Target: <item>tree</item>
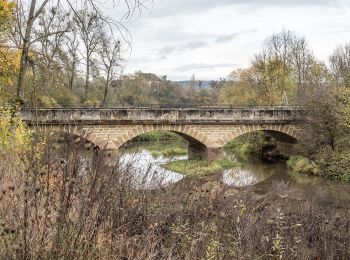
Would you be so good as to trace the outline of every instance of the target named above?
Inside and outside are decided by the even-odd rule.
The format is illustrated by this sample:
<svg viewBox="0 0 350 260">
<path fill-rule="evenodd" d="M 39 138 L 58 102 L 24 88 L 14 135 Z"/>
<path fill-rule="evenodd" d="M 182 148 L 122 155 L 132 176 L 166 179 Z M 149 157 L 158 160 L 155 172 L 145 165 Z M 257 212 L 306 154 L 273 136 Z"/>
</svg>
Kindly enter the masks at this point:
<svg viewBox="0 0 350 260">
<path fill-rule="evenodd" d="M 13 16 L 13 11 L 15 7 L 14 3 L 4 0 L 0 0 L 0 102 L 5 101 L 9 99 L 12 91 L 9 87 L 13 85 L 15 76 L 18 71 L 19 63 L 19 54 L 17 50 L 10 47 L 10 31 L 14 21 Z"/>
<path fill-rule="evenodd" d="M 66 33 L 71 30 L 69 21 L 70 15 L 69 13 L 65 13 L 56 7 L 49 9 L 44 9 L 42 13 L 38 17 L 38 24 L 33 30 L 33 35 L 36 40 L 31 43 L 35 46 L 35 54 L 30 57 L 31 59 L 30 67 L 32 67 L 32 71 L 36 69 L 38 75 L 33 75 L 33 79 L 35 82 L 33 86 L 32 105 L 35 105 L 37 101 L 37 93 L 38 89 L 43 93 L 46 98 L 48 93 L 50 93 L 50 88 L 54 86 L 57 87 L 63 85 L 62 76 L 62 63 L 60 54 L 63 46 L 62 43 Z"/>
<path fill-rule="evenodd" d="M 100 44 L 99 48 L 97 52 L 98 55 L 99 71 L 103 74 L 99 77 L 102 82 L 104 87 L 104 91 L 102 103 L 105 104 L 109 88 L 112 82 L 116 80 L 120 75 L 117 70 L 120 69 L 120 64 L 121 60 L 120 53 L 120 42 L 118 39 L 117 41 L 112 38 L 107 36 L 106 33 L 102 33 L 100 40 Z"/>
<path fill-rule="evenodd" d="M 11 2 L 7 0 L 0 0 L 0 26 L 1 40 L 4 41 L 3 37 L 5 32 L 8 32 L 9 28 L 12 26 L 13 18 L 13 10 L 15 6 L 14 2 Z"/>
<path fill-rule="evenodd" d="M 93 59 L 93 55 L 97 53 L 97 49 L 99 46 L 100 38 L 102 38 L 102 32 L 104 25 L 104 21 L 95 10 L 89 10 L 87 6 L 83 9 L 75 12 L 74 17 L 75 26 L 74 30 L 77 30 L 78 32 L 84 48 L 83 52 L 81 54 L 84 60 L 85 66 L 85 91 L 84 100 L 86 101 L 88 98 L 90 82 L 91 71 L 91 67 Z"/>
<path fill-rule="evenodd" d="M 34 23 L 42 12 L 49 1 L 45 0 L 40 4 L 37 9 L 37 0 L 31 0 L 29 10 L 27 17 L 28 17 L 25 23 L 24 35 L 20 27 L 18 31 L 20 34 L 21 40 L 21 44 L 20 49 L 22 50 L 20 62 L 20 66 L 18 76 L 17 96 L 20 100 L 24 98 L 24 85 L 28 64 L 29 50 L 31 45 L 32 33 Z M 17 23 L 21 28 L 22 24 L 21 21 L 25 18 L 25 14 L 20 12 L 24 10 L 21 2 L 17 7 L 17 14 L 20 14 L 20 16 L 17 16 Z"/>
<path fill-rule="evenodd" d="M 121 28 L 125 28 L 121 23 L 105 16 L 101 10 L 103 3 L 91 0 L 60 0 L 52 1 L 44 0 L 39 3 L 37 0 L 23 1 L 18 0 L 16 7 L 16 22 L 13 31 L 14 36 L 13 38 L 18 47 L 21 51 L 20 65 L 18 74 L 17 91 L 17 97 L 22 103 L 24 99 L 25 80 L 28 67 L 29 57 L 33 44 L 36 40 L 33 33 L 39 17 L 46 9 L 50 10 L 54 7 L 58 12 L 65 13 L 73 12 L 77 15 L 79 8 L 76 6 L 83 6 L 85 10 L 90 10 L 85 14 L 92 13 L 93 16 L 85 20 L 76 16 L 80 21 L 80 25 L 85 25 L 85 28 L 78 28 L 84 31 L 84 36 L 86 37 L 87 29 L 91 27 L 87 22 L 103 21 L 110 26 L 111 30 L 116 27 L 121 32 Z M 115 7 L 123 3 L 127 7 L 126 12 L 122 19 L 124 21 L 129 19 L 134 15 L 137 10 L 141 10 L 144 5 L 143 0 L 126 0 L 116 2 Z M 40 35 L 41 38 L 49 36 L 56 33 L 62 33 L 59 31 L 55 32 L 53 31 L 48 34 Z M 86 51 L 86 55 L 90 55 L 91 49 L 91 43 Z M 90 73 L 88 68 L 86 70 L 87 78 Z M 86 82 L 86 88 L 88 91 L 89 82 Z M 88 38 L 90 41 L 95 40 L 89 36 Z M 26 6 L 28 2 L 28 9 Z"/>
<path fill-rule="evenodd" d="M 255 83 L 255 72 L 253 67 L 247 69 L 240 69 L 230 73 L 235 76 L 230 81 L 226 81 L 220 89 L 219 102 L 225 105 L 235 106 L 256 105 L 258 104 L 257 97 L 257 93 L 253 86 Z"/>
<path fill-rule="evenodd" d="M 60 53 L 60 58 L 62 61 L 64 68 L 64 69 L 66 76 L 66 80 L 63 80 L 64 84 L 67 86 L 70 91 L 73 91 L 73 87 L 76 79 L 78 75 L 78 66 L 80 62 L 80 58 L 78 50 L 80 45 L 78 35 L 76 30 L 73 30 L 68 33 L 64 35 L 63 42 L 63 43 L 66 47 L 66 49 L 61 48 Z"/>
<path fill-rule="evenodd" d="M 330 59 L 331 67 L 331 71 L 333 75 L 333 79 L 339 87 L 340 86 L 344 86 L 350 88 L 350 43 L 346 44 L 338 47 L 331 56 Z"/>
</svg>

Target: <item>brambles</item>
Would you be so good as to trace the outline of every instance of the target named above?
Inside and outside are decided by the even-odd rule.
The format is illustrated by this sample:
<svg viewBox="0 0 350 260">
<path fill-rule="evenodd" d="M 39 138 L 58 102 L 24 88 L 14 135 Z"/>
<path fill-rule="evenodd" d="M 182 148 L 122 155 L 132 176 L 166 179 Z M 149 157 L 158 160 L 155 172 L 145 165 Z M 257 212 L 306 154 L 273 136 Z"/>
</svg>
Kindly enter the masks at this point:
<svg viewBox="0 0 350 260">
<path fill-rule="evenodd" d="M 60 138 L 60 145 L 56 148 L 50 143 L 42 148 L 31 147 L 22 159 L 26 161 L 24 168 L 18 167 L 8 159 L 2 161 L 0 180 L 0 256 L 9 259 L 43 258 L 112 259 L 242 259 L 280 257 L 284 258 L 295 257 L 302 259 L 314 257 L 345 259 L 349 257 L 349 212 L 345 210 L 334 214 L 334 210 L 322 201 L 326 199 L 313 192 L 313 197 L 304 201 L 296 201 L 288 197 L 289 187 L 287 183 L 274 183 L 265 195 L 257 195 L 252 188 L 232 189 L 217 181 L 191 177 L 165 188 L 152 190 L 140 190 L 133 188 L 132 177 L 128 171 L 109 166 L 103 153 L 91 153 L 90 158 L 84 155 L 86 149 L 84 144 L 79 145 L 74 138 Z M 37 151 L 43 149 L 41 156 L 37 156 Z"/>
</svg>

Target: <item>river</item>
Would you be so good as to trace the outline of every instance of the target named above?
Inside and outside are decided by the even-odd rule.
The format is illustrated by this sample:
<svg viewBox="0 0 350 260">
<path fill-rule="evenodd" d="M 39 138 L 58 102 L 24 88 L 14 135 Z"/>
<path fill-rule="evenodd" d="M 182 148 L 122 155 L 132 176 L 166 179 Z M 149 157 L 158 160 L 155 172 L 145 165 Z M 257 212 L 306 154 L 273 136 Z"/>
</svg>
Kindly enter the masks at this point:
<svg viewBox="0 0 350 260">
<path fill-rule="evenodd" d="M 285 162 L 271 163 L 267 163 L 255 158 L 242 159 L 231 152 L 226 151 L 225 155 L 228 159 L 239 163 L 240 166 L 226 169 L 219 173 L 219 178 L 227 185 L 234 188 L 253 187 L 256 193 L 265 193 L 273 185 L 279 181 L 287 182 L 291 188 L 290 196 L 297 200 L 303 200 L 315 196 L 323 198 L 322 202 L 336 208 L 341 208 L 350 211 L 350 185 L 330 180 L 320 177 L 295 174 L 290 171 Z M 180 173 L 164 169 L 162 165 L 170 161 L 187 159 L 187 155 L 168 157 L 159 154 L 155 155 L 153 151 L 159 151 L 162 146 L 171 146 L 171 144 L 162 142 L 155 142 L 133 145 L 124 151 L 120 160 L 120 167 L 125 168 L 132 172 L 134 178 L 133 182 L 136 188 L 148 189 L 152 189 L 166 186 L 179 181 L 187 177 Z"/>
</svg>

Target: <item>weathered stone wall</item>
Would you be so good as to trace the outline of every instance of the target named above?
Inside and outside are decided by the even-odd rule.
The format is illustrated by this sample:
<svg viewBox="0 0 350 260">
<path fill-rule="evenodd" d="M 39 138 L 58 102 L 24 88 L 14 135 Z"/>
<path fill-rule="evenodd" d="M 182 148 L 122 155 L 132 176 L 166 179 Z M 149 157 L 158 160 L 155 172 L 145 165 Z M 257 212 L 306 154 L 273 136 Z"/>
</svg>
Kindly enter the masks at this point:
<svg viewBox="0 0 350 260">
<path fill-rule="evenodd" d="M 303 132 L 303 123 L 305 119 L 305 111 L 298 109 L 288 109 L 284 108 L 274 109 L 228 109 L 213 108 L 209 109 L 95 109 L 50 109 L 28 110 L 22 111 L 23 117 L 35 131 L 70 133 L 84 138 L 96 145 L 101 149 L 116 150 L 126 143 L 139 135 L 159 130 L 170 131 L 177 133 L 189 141 L 189 151 L 193 153 L 197 152 L 205 156 L 214 155 L 226 144 L 237 137 L 246 133 L 257 131 L 269 131 L 277 140 L 292 142 L 299 140 Z"/>
<path fill-rule="evenodd" d="M 67 109 L 63 108 L 41 109 L 26 109 L 21 112 L 24 119 L 29 122 L 37 122 L 51 124 L 77 123 L 94 124 L 121 124 L 152 123 L 156 124 L 167 123 L 178 124 L 189 123 L 193 124 L 216 123 L 222 124 L 226 123 L 235 124 L 245 123 L 249 122 L 262 123 L 266 122 L 273 123 L 278 123 L 282 120 L 284 123 L 289 122 L 301 121 L 305 120 L 305 111 L 301 109 L 281 107 L 277 108 L 238 108 L 234 109 L 216 108 L 170 109 L 124 109 L 120 108 L 110 109 Z"/>
<path fill-rule="evenodd" d="M 269 131 L 272 133 L 282 133 L 288 136 L 292 139 L 298 140 L 302 134 L 302 125 L 291 124 L 249 125 L 179 125 L 165 124 L 157 125 L 153 124 L 151 125 L 145 124 L 147 125 L 79 125 L 75 126 L 71 125 L 37 125 L 39 131 L 52 132 L 66 132 L 80 136 L 88 140 L 103 149 L 117 149 L 127 142 L 141 134 L 162 130 L 183 134 L 181 135 L 195 140 L 207 147 L 222 147 L 237 137 L 246 133 L 262 130 L 263 131 Z"/>
</svg>

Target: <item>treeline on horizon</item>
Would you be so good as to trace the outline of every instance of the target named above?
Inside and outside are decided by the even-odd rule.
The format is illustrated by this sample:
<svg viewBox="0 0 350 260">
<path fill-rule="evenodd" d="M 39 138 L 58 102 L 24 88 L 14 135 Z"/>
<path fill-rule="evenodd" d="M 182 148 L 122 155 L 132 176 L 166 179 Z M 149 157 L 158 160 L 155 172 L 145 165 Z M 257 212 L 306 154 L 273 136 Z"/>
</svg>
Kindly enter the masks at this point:
<svg viewBox="0 0 350 260">
<path fill-rule="evenodd" d="M 23 106 L 101 105 L 111 103 L 124 105 L 171 104 L 176 103 L 204 105 L 210 104 L 257 105 L 302 105 L 309 110 L 309 124 L 303 140 L 299 142 L 298 154 L 288 162 L 296 172 L 319 175 L 350 183 L 350 44 L 340 46 L 326 63 L 316 59 L 309 48 L 305 39 L 286 31 L 272 36 L 262 51 L 253 58 L 251 67 L 233 72 L 226 80 L 212 83 L 212 88 L 204 88 L 193 78 L 187 88 L 161 77 L 141 72 L 123 76 L 121 68 L 128 43 L 126 35 L 114 33 L 123 31 L 123 23 L 138 13 L 149 0 L 127 0 L 115 1 L 115 6 L 124 5 L 126 12 L 121 21 L 113 20 L 102 12 L 104 1 L 82 0 L 0 1 L 0 259 L 279 259 L 349 259 L 349 212 L 347 202 L 340 193 L 336 194 L 342 202 L 333 205 L 323 190 L 312 189 L 305 198 L 287 183 L 271 183 L 266 194 L 256 193 L 254 187 L 230 188 L 218 179 L 186 178 L 176 184 L 156 189 L 135 189 L 135 176 L 129 167 L 121 167 L 117 161 L 112 168 L 109 151 L 92 152 L 92 146 L 79 137 L 69 134 L 41 135 L 29 129 L 16 108 Z M 162 179 L 155 178 L 155 184 L 162 184 Z M 19 104 L 9 108 L 6 104 Z M 259 146 L 254 135 L 252 141 Z"/>
</svg>

